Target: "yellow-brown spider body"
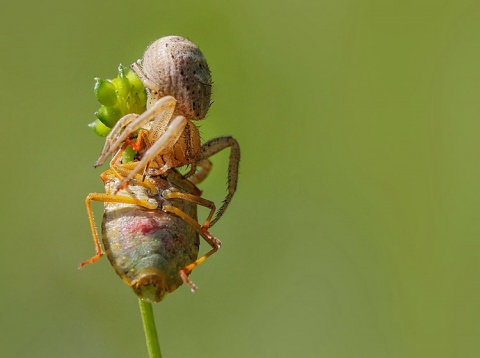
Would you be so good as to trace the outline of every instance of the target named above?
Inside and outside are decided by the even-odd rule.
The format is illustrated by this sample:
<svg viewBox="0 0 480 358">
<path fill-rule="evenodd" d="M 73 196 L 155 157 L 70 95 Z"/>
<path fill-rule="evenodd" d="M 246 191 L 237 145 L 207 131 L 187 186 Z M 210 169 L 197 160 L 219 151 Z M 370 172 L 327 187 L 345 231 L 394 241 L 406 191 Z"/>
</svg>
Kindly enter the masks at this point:
<svg viewBox="0 0 480 358">
<path fill-rule="evenodd" d="M 143 114 L 128 114 L 120 119 L 107 137 L 103 151 L 94 166 L 100 166 L 110 154 L 117 152 L 110 164 L 114 169 L 120 157 L 121 152 L 128 144 L 135 144 L 135 149 L 144 151 L 136 165 L 118 185 L 118 189 L 124 186 L 137 174 L 145 170 L 152 162 L 156 162 L 156 174 L 164 174 L 170 169 L 190 164 L 192 168 L 188 175 L 193 183 L 197 183 L 200 178 L 205 178 L 210 170 L 212 165 L 208 158 L 226 148 L 231 148 L 228 172 L 228 193 L 223 204 L 212 221 L 212 225 L 218 220 L 226 209 L 236 191 L 240 153 L 239 145 L 235 139 L 231 136 L 214 138 L 201 146 L 199 131 L 193 121 L 204 118 L 210 105 L 212 79 L 208 65 L 199 48 L 190 41 L 178 36 L 168 36 L 153 42 L 146 50 L 142 62 L 136 62 L 131 66 L 148 90 L 147 109 Z M 137 138 L 137 143 L 133 143 L 133 138 Z M 196 166 L 201 167 L 197 172 Z"/>
</svg>

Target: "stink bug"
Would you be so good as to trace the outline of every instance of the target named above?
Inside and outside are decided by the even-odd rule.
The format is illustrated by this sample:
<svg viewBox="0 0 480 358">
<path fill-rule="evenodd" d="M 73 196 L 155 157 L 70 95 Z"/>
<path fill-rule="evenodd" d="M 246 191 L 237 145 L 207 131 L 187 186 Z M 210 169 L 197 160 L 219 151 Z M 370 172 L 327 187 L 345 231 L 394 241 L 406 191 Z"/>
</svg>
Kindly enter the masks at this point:
<svg viewBox="0 0 480 358">
<path fill-rule="evenodd" d="M 117 273 L 134 291 L 142 299 L 149 302 L 159 302 L 167 293 L 172 292 L 183 283 L 187 283 L 194 293 L 197 287 L 187 278 L 192 269 L 218 250 L 222 244 L 207 230 L 215 210 L 214 203 L 201 197 L 201 192 L 193 183 L 186 179 L 175 169 L 170 169 L 165 176 L 148 176 L 144 178 L 138 174 L 130 181 L 129 185 L 116 193 L 119 181 L 114 170 L 110 169 L 101 174 L 106 193 L 92 193 L 87 196 L 86 204 L 96 250 L 96 256 L 81 263 L 81 267 L 96 261 L 103 255 L 94 221 L 91 205 L 91 201 L 99 201 L 105 203 L 102 231 L 103 244 L 108 258 Z M 197 220 L 197 204 L 209 208 L 210 212 L 204 224 L 200 225 Z M 213 248 L 197 260 L 199 246 L 199 235 Z M 131 162 L 117 166 L 117 172 L 126 176 L 136 163 Z"/>
</svg>

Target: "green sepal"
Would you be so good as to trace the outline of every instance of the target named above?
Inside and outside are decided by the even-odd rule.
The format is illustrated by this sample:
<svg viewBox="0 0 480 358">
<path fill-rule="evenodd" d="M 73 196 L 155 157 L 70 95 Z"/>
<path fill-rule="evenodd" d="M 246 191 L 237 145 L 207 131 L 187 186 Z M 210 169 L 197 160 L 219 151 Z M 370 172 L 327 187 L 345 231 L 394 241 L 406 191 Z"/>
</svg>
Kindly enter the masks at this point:
<svg viewBox="0 0 480 358">
<path fill-rule="evenodd" d="M 107 107 L 102 105 L 99 110 L 95 112 L 95 116 L 105 125 L 110 128 L 114 128 L 113 127 L 118 120 L 122 117 L 122 111 L 117 107 Z"/>
<path fill-rule="evenodd" d="M 121 65 L 121 63 L 118 67 L 118 76 L 112 80 L 112 82 L 118 91 L 118 94 L 122 97 L 128 97 L 130 90 L 131 86 L 128 78 L 127 77 L 125 72 L 130 70 Z"/>
<path fill-rule="evenodd" d="M 99 119 L 96 119 L 95 121 L 87 125 L 96 133 L 96 134 L 102 137 L 106 137 L 110 131 L 111 129 L 103 124 Z"/>
<path fill-rule="evenodd" d="M 114 85 L 111 81 L 99 78 L 95 78 L 94 92 L 96 97 L 101 104 L 105 106 L 113 106 L 117 104 L 118 100 L 117 95 L 117 91 Z"/>
<path fill-rule="evenodd" d="M 132 70 L 130 68 L 126 73 L 126 77 L 131 85 L 132 86 L 136 87 L 138 90 L 142 90 L 144 93 L 144 86 L 137 74 Z"/>
<path fill-rule="evenodd" d="M 135 113 L 140 113 L 144 111 L 147 98 L 147 94 L 144 86 L 142 82 L 138 76 L 133 70 L 128 70 L 126 75 L 131 85 L 131 89 L 133 108 Z"/>
<path fill-rule="evenodd" d="M 127 67 L 119 65 L 118 70 L 118 76 L 111 80 L 107 80 L 95 78 L 94 92 L 98 100 L 102 105 L 95 114 L 102 126 L 96 126 L 97 120 L 90 125 L 96 133 L 102 136 L 106 135 L 105 131 L 109 128 L 113 128 L 117 121 L 126 114 L 133 113 L 142 114 L 146 109 L 147 93 L 143 84 L 134 71 Z"/>
</svg>

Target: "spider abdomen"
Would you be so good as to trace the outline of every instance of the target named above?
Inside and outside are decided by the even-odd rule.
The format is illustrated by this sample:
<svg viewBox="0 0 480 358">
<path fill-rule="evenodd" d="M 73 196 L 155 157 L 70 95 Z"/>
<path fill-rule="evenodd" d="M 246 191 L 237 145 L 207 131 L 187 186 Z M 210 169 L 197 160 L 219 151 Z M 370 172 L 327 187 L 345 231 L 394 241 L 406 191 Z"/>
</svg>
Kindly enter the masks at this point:
<svg viewBox="0 0 480 358">
<path fill-rule="evenodd" d="M 159 86 L 160 90 L 159 96 L 172 95 L 177 101 L 177 113 L 184 116 L 188 119 L 200 119 L 204 118 L 210 106 L 211 91 L 212 83 L 211 74 L 205 58 L 200 50 L 194 43 L 180 36 L 167 36 L 157 40 L 150 45 L 145 52 L 143 58 L 143 70 L 148 79 L 154 82 Z"/>
</svg>

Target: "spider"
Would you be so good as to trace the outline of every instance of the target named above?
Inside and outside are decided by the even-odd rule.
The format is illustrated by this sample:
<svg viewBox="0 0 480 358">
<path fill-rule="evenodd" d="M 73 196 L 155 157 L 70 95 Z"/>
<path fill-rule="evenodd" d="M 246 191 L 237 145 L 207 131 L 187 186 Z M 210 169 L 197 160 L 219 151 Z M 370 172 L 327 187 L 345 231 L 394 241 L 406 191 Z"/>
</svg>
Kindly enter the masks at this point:
<svg viewBox="0 0 480 358">
<path fill-rule="evenodd" d="M 150 170 L 149 175 L 164 175 L 171 169 L 191 164 L 191 169 L 184 177 L 196 184 L 203 180 L 213 168 L 209 158 L 224 149 L 230 148 L 230 154 L 228 170 L 228 192 L 210 225 L 211 226 L 222 216 L 236 191 L 240 153 L 238 142 L 231 136 L 214 138 L 201 145 L 199 130 L 193 121 L 205 118 L 210 105 L 212 81 L 208 65 L 202 53 L 194 43 L 180 36 L 167 36 L 154 41 L 145 51 L 143 61 L 139 60 L 131 65 L 132 70 L 137 74 L 148 91 L 147 108 L 143 114 L 130 113 L 121 118 L 112 129 L 106 140 L 104 147 L 99 158 L 93 166 L 97 167 L 104 163 L 107 157 L 116 152 L 109 164 L 120 180 L 117 186 L 117 192 L 128 185 L 129 181 L 142 171 L 144 178 L 151 162 L 156 162 L 155 169 Z M 116 170 L 121 154 L 129 144 L 137 151 L 142 150 L 141 156 L 132 170 L 124 177 Z"/>
</svg>

